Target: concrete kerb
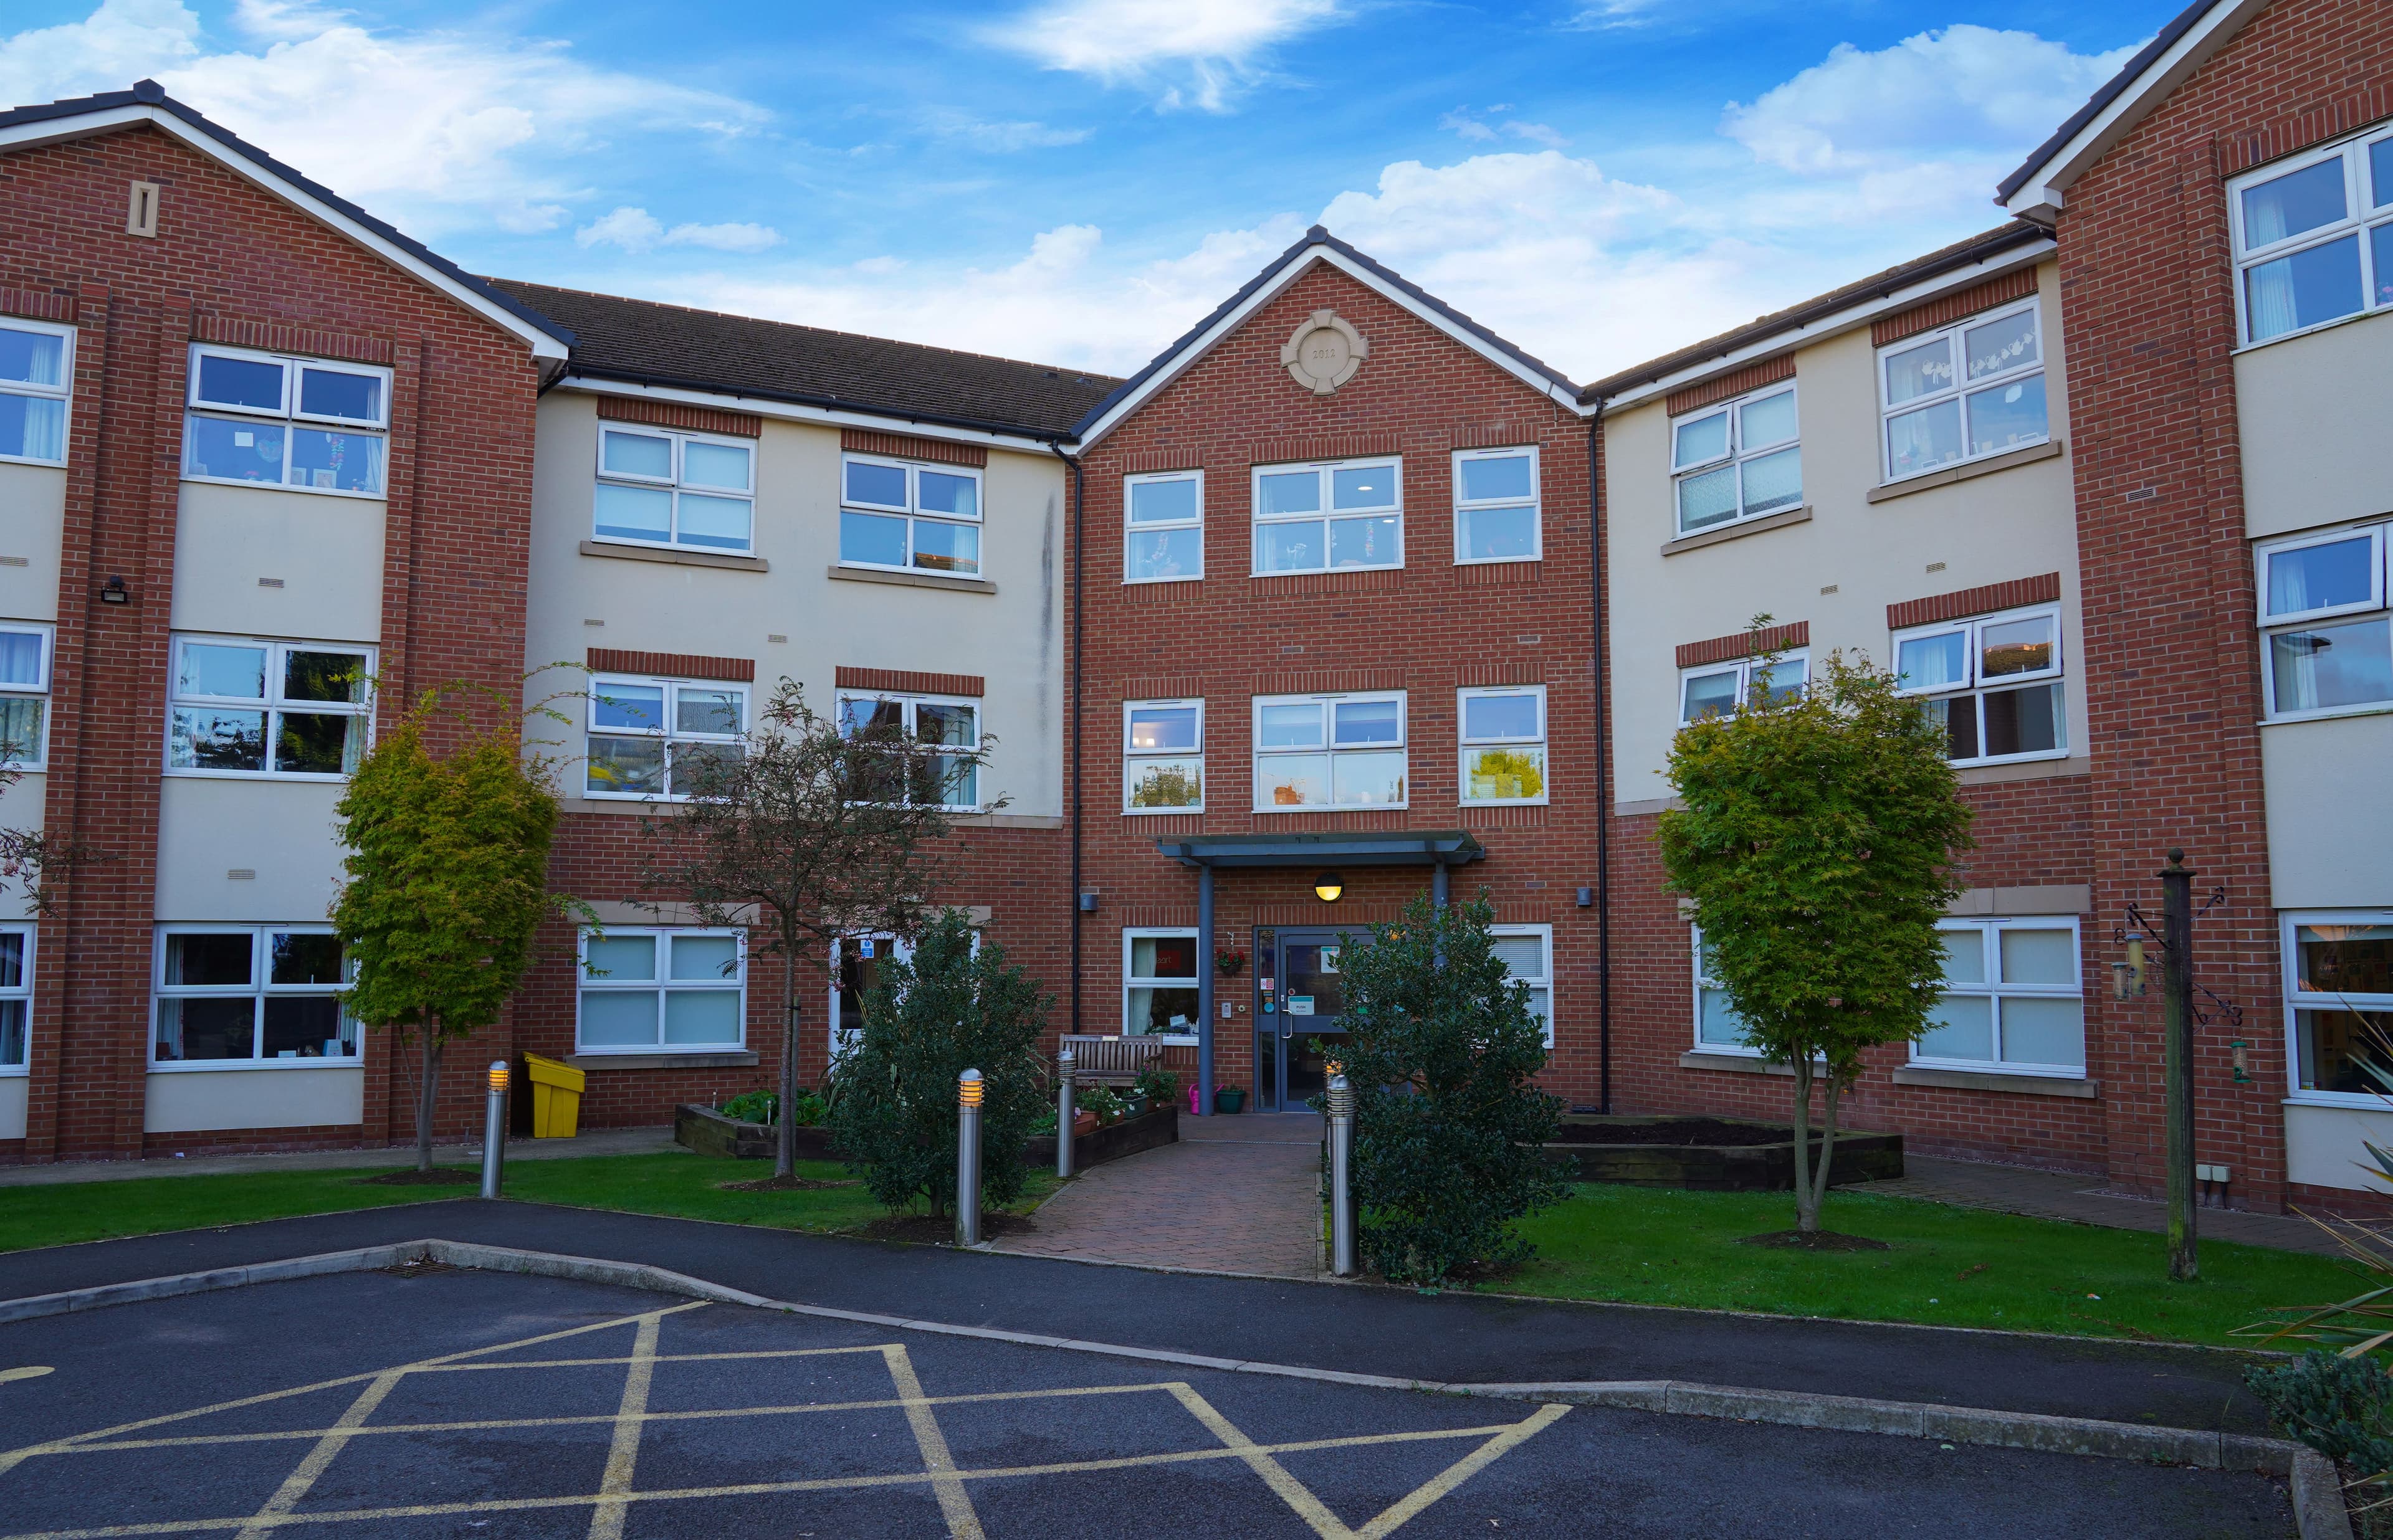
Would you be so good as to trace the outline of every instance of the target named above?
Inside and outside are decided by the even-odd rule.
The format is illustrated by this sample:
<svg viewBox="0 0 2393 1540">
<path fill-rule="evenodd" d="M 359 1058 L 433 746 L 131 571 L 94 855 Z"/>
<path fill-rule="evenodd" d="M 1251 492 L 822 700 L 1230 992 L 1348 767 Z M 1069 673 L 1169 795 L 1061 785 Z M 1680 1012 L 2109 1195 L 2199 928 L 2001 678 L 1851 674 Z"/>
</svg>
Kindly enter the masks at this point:
<svg viewBox="0 0 2393 1540">
<path fill-rule="evenodd" d="M 269 1282 L 429 1263 L 593 1282 L 905 1331 L 958 1337 L 1223 1372 L 1261 1374 L 1330 1384 L 1531 1402 L 1581 1404 L 2227 1469 L 2246 1469 L 2293 1478 L 2303 1540 L 2340 1539 L 2351 1533 L 2334 1468 L 2302 1445 L 2282 1440 L 2027 1413 L 1664 1380 L 1455 1384 L 1155 1350 L 777 1300 L 655 1266 L 438 1239 L 425 1239 L 0 1301 L 0 1324 Z"/>
</svg>

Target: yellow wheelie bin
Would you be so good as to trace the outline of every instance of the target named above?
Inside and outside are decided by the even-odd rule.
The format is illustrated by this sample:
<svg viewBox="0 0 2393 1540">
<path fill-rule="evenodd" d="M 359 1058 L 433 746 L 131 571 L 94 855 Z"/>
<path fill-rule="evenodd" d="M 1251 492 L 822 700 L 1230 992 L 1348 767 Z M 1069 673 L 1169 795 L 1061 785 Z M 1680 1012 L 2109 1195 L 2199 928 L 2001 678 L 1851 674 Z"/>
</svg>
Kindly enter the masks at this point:
<svg viewBox="0 0 2393 1540">
<path fill-rule="evenodd" d="M 579 1105 L 585 1082 L 584 1072 L 558 1061 L 533 1054 L 525 1055 L 532 1097 L 532 1137 L 537 1138 L 572 1138 L 577 1132 Z"/>
</svg>

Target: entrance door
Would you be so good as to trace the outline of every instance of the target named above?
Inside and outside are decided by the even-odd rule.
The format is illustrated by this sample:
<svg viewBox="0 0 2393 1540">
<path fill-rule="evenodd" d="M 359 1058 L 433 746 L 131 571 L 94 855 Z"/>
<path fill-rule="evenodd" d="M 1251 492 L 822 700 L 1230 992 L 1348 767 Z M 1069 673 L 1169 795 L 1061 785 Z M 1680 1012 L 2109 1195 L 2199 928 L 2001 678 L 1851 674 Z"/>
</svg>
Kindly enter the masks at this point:
<svg viewBox="0 0 2393 1540">
<path fill-rule="evenodd" d="M 1327 1061 L 1337 1056 L 1337 1045 L 1344 1037 L 1340 947 L 1367 946 L 1367 936 L 1341 939 L 1338 931 L 1312 929 L 1259 929 L 1256 946 L 1257 1097 L 1259 1111 L 1301 1111 L 1308 1099 L 1326 1090 Z"/>
</svg>

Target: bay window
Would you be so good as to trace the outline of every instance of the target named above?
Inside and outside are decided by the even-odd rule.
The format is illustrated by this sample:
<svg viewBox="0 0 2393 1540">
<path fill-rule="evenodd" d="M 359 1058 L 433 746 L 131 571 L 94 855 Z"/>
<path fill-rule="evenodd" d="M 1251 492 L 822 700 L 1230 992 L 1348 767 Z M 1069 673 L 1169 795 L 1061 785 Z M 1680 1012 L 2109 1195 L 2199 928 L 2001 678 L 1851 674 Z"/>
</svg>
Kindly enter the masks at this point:
<svg viewBox="0 0 2393 1540">
<path fill-rule="evenodd" d="M 1950 465 L 2046 442 L 2049 438 L 2039 305 L 2031 301 L 1901 341 L 1878 350 L 1885 479 L 1890 483 Z"/>
<path fill-rule="evenodd" d="M 2360 313 L 2393 307 L 2393 132 L 2380 124 L 2339 143 L 2281 161 L 2229 183 L 2230 217 L 2237 268 L 2236 302 L 2244 343 L 2257 344 Z"/>
<path fill-rule="evenodd" d="M 183 473 L 188 479 L 270 485 L 313 492 L 378 497 L 383 494 L 392 375 L 390 369 L 202 345 L 191 347 Z"/>
<path fill-rule="evenodd" d="M 594 506 L 594 533 L 597 540 L 744 554 L 752 548 L 755 445 L 750 440 L 607 423 L 600 425 L 597 476 Z"/>
<path fill-rule="evenodd" d="M 1254 467 L 1252 571 L 1255 575 L 1366 568 L 1399 568 L 1403 566 L 1401 462 L 1391 459 Z"/>
<path fill-rule="evenodd" d="M 20 622 L 0 622 L 0 765 L 20 769 L 38 769 L 46 763 L 47 713 L 46 710 L 52 632 L 48 626 Z"/>
<path fill-rule="evenodd" d="M 974 576 L 979 575 L 982 509 L 981 474 L 978 470 L 847 454 L 843 457 L 839 561 L 842 565 Z"/>
<path fill-rule="evenodd" d="M 1191 813 L 1203 811 L 1203 700 L 1126 702 L 1124 708 L 1125 736 L 1124 809 L 1126 813 Z"/>
<path fill-rule="evenodd" d="M 1454 451 L 1456 560 L 1458 564 L 1536 560 L 1541 555 L 1537 450 L 1533 447 Z"/>
<path fill-rule="evenodd" d="M 1896 633 L 1893 644 L 1902 693 L 1921 698 L 1921 711 L 1946 734 L 1948 758 L 1957 764 L 2059 756 L 2066 751 L 2066 708 L 2061 678 L 2060 613 L 2056 607 L 1945 622 Z"/>
<path fill-rule="evenodd" d="M 160 926 L 156 944 L 155 1021 L 151 1057 L 154 1067 L 247 1067 L 356 1063 L 359 1051 L 358 1028 L 343 999 L 351 976 L 338 938 L 325 926 L 173 925 Z"/>
<path fill-rule="evenodd" d="M 2268 716 L 2276 721 L 2393 708 L 2393 615 L 2387 614 L 2386 526 L 2379 524 L 2263 545 L 2256 553 Z"/>
<path fill-rule="evenodd" d="M 2083 1076 L 2086 1063 L 2084 1007 L 2077 921 L 2072 917 L 1946 920 L 1938 926 L 1945 946 L 1944 989 L 1926 1032 L 1912 1047 L 1911 1062 L 1924 1066 L 1988 1069 L 2011 1074 L 2065 1077 Z"/>
<path fill-rule="evenodd" d="M 61 464 L 65 462 L 67 416 L 73 365 L 74 329 L 13 318 L 0 319 L 0 461 Z"/>
<path fill-rule="evenodd" d="M 1125 581 L 1137 582 L 1200 580 L 1204 574 L 1203 525 L 1203 471 L 1190 470 L 1129 476 L 1125 479 Z"/>
<path fill-rule="evenodd" d="M 34 925 L 30 922 L 0 923 L 0 1076 L 27 1074 L 31 1005 L 33 982 Z"/>
<path fill-rule="evenodd" d="M 1546 690 L 1542 685 L 1462 688 L 1458 693 L 1460 800 L 1466 803 L 1542 803 L 1547 801 Z"/>
<path fill-rule="evenodd" d="M 366 747 L 371 720 L 370 680 L 374 659 L 371 649 L 340 644 L 183 636 L 175 638 L 166 769 L 171 775 L 239 776 L 328 780 L 353 773 Z"/>
<path fill-rule="evenodd" d="M 734 1051 L 744 1044 L 746 936 L 737 929 L 608 927 L 581 932 L 576 1051 L 591 1054 L 669 1051 Z"/>
<path fill-rule="evenodd" d="M 1260 697 L 1254 698 L 1254 810 L 1260 812 L 1302 809 L 1352 809 L 1406 806 L 1406 696 L 1405 695 Z"/>
<path fill-rule="evenodd" d="M 1153 928 L 1124 930 L 1124 998 L 1123 1035 L 1195 1039 L 1198 1029 L 1200 965 L 1197 931 L 1193 928 Z"/>
<path fill-rule="evenodd" d="M 1680 689 L 1681 707 L 1679 723 L 1682 727 L 1706 718 L 1735 715 L 1759 688 L 1772 702 L 1784 702 L 1798 696 L 1808 684 L 1808 651 L 1777 654 L 1773 659 L 1741 659 L 1682 670 Z"/>
<path fill-rule="evenodd" d="M 1672 424 L 1672 458 L 1678 532 L 1682 535 L 1800 506 L 1802 494 L 1796 385 L 1787 382 L 1677 418 Z"/>
<path fill-rule="evenodd" d="M 905 788 L 906 800 L 961 811 L 978 809 L 977 763 L 970 757 L 982 750 L 979 703 L 960 699 L 842 693 L 838 698 L 836 721 L 843 737 L 870 728 L 895 734 L 906 741 L 930 750 L 915 760 L 913 782 Z M 963 750 L 959 754 L 939 754 L 941 747 Z"/>
<path fill-rule="evenodd" d="M 710 779 L 744 757 L 748 689 L 741 685 L 599 676 L 589 686 L 584 794 L 592 798 L 681 800 L 706 791 Z"/>
<path fill-rule="evenodd" d="M 2295 1099 L 2379 1107 L 2393 1090 L 2393 911 L 2298 911 L 2282 915 L 2290 1065 Z"/>
</svg>

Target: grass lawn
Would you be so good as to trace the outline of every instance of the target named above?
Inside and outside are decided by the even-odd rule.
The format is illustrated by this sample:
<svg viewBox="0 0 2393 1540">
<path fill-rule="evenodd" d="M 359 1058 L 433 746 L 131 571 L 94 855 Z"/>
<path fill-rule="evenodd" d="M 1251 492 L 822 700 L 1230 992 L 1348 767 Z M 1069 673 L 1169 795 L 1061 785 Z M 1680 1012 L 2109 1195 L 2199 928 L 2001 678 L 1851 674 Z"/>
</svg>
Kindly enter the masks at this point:
<svg viewBox="0 0 2393 1540">
<path fill-rule="evenodd" d="M 1739 1238 L 1794 1227 L 1792 1194 L 1698 1193 L 1589 1184 L 1520 1227 L 1538 1249 L 1537 1259 L 1487 1290 L 1546 1297 L 2245 1346 L 2256 1343 L 2227 1335 L 2276 1307 L 2339 1301 L 2366 1288 L 2356 1270 L 2330 1259 L 2205 1240 L 2201 1244 L 2201 1280 L 2190 1286 L 2168 1283 L 2163 1237 L 1885 1196 L 1831 1194 L 1823 1209 L 1823 1228 L 1889 1242 L 1891 1251 L 1808 1252 L 1737 1245 Z"/>
</svg>

